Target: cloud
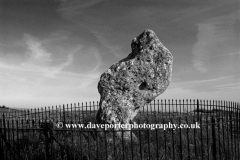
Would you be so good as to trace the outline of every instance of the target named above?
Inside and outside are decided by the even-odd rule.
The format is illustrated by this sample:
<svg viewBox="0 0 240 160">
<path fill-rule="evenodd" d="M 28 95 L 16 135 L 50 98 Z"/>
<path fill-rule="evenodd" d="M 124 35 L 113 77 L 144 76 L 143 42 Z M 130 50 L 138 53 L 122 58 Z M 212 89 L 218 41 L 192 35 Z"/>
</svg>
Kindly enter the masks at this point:
<svg viewBox="0 0 240 160">
<path fill-rule="evenodd" d="M 219 91 L 220 88 L 223 92 L 225 88 L 226 90 L 224 91 L 230 90 L 230 89 L 234 91 L 234 90 L 238 90 L 240 89 L 236 86 L 237 87 L 230 87 L 233 83 L 233 82 L 237 81 L 235 76 L 224 76 L 222 77 L 213 78 L 198 80 L 192 80 L 184 81 L 181 79 L 173 79 L 176 81 L 172 81 L 170 84 L 170 88 L 174 88 L 173 89 L 177 88 L 181 88 L 185 90 L 192 90 L 190 91 L 195 93 L 206 92 L 210 92 Z M 225 87 L 219 87 L 222 86 L 228 86 L 230 88 Z"/>
<path fill-rule="evenodd" d="M 198 24 L 198 29 L 199 31 L 198 36 L 198 40 L 196 44 L 194 45 L 193 50 L 193 54 L 194 56 L 192 62 L 193 60 L 193 66 L 199 71 L 203 73 L 209 72 L 208 71 L 208 69 L 205 62 L 207 62 L 206 61 L 210 55 L 209 51 L 205 48 L 209 48 L 209 45 L 212 43 L 216 43 L 216 41 L 217 39 L 213 37 L 216 35 L 216 28 L 214 25 L 210 24 Z"/>
<path fill-rule="evenodd" d="M 67 59 L 64 63 L 54 66 L 50 65 L 52 61 L 53 63 L 52 54 L 43 47 L 41 41 L 27 34 L 24 35 L 24 40 L 26 44 L 26 48 L 30 51 L 26 53 L 26 61 L 20 64 L 21 67 L 27 71 L 36 72 L 37 72 L 43 75 L 41 76 L 49 77 L 53 78 L 58 74 L 65 68 L 69 66 L 73 61 L 73 54 L 68 54 Z"/>
<path fill-rule="evenodd" d="M 196 92 L 189 89 L 180 88 L 176 88 L 174 89 L 167 89 L 164 93 L 157 97 L 157 99 L 192 99 L 209 100 L 220 100 L 225 101 L 223 100 L 239 102 L 239 90 L 232 90 L 220 91 L 220 90 L 208 92 Z"/>
<path fill-rule="evenodd" d="M 26 48 L 29 49 L 30 52 L 26 53 L 28 54 L 28 62 L 30 62 L 36 64 L 41 64 L 43 65 L 48 64 L 52 61 L 51 58 L 51 53 L 50 53 L 46 50 L 45 50 L 39 41 L 33 37 L 27 34 L 25 34 L 24 37 L 26 44 L 27 45 Z"/>
<path fill-rule="evenodd" d="M 25 34 L 23 40 L 25 43 L 26 47 L 29 51 L 25 53 L 25 61 L 24 61 L 18 65 L 16 64 L 11 64 L 5 63 L 2 61 L 0 61 L 1 63 L 0 64 L 2 68 L 9 69 L 17 71 L 37 73 L 44 77 L 49 78 L 56 78 L 62 74 L 66 74 L 71 73 L 71 71 L 63 70 L 66 68 L 72 65 L 74 60 L 74 56 L 81 56 L 84 46 L 82 45 L 78 45 L 72 48 L 67 51 L 62 51 L 64 54 L 64 56 L 67 55 L 65 61 L 59 64 L 55 64 L 56 62 L 54 64 L 55 59 L 53 58 L 53 54 L 46 49 L 42 44 L 42 42 L 50 41 L 52 40 L 43 40 L 41 41 L 28 34 Z M 93 56 L 96 60 L 94 64 L 96 65 L 90 67 L 93 68 L 85 73 L 84 71 L 84 75 L 92 74 L 98 71 L 99 67 L 101 66 L 102 62 L 98 49 L 92 46 L 91 46 L 84 50 L 86 56 L 92 54 Z M 61 58 L 59 55 L 57 59 Z"/>
<path fill-rule="evenodd" d="M 89 73 L 93 73 L 97 71 L 98 71 L 98 70 L 102 63 L 102 58 L 101 60 L 100 54 L 98 49 L 94 47 L 93 47 L 88 50 L 88 51 L 94 54 L 96 59 L 96 63 L 94 64 L 96 64 L 94 68 L 93 69 L 89 71 Z"/>
<path fill-rule="evenodd" d="M 221 90 L 225 90 L 223 91 L 230 90 L 240 90 L 240 83 L 228 83 L 230 84 L 218 85 L 213 88 L 215 88 Z"/>
<path fill-rule="evenodd" d="M 112 54 L 116 57 L 119 58 L 123 58 L 122 55 L 123 57 L 123 52 L 122 50 L 123 48 L 124 47 L 118 44 L 111 43 L 111 38 L 106 38 L 107 35 L 109 35 L 109 30 L 110 32 L 111 28 L 107 29 L 106 28 L 104 29 L 99 29 L 98 27 L 98 31 L 90 28 L 88 26 L 88 29 L 96 38 L 100 44 L 104 47 Z M 117 34 L 116 32 L 115 34 Z"/>
<path fill-rule="evenodd" d="M 211 60 L 214 58 L 229 55 L 235 55 L 239 53 L 239 48 L 236 48 L 237 43 L 235 42 L 239 41 L 239 37 L 235 33 L 234 35 L 235 29 L 234 24 L 239 20 L 237 12 L 234 12 L 228 15 L 217 17 L 207 20 L 201 23 L 197 24 L 198 28 L 197 42 L 194 44 L 193 49 L 193 60 L 192 58 L 193 67 L 197 69 L 198 71 L 202 73 L 206 73 L 213 69 L 214 65 L 215 65 Z M 218 60 L 224 62 L 227 60 L 222 58 Z M 236 45 L 234 46 L 235 43 Z"/>
<path fill-rule="evenodd" d="M 199 80 L 192 81 L 192 83 L 196 84 L 199 83 L 211 82 L 215 82 L 230 78 L 234 77 L 232 76 L 226 76 L 224 77 L 220 77 L 211 79 Z"/>
<path fill-rule="evenodd" d="M 216 57 L 230 56 L 236 56 L 236 55 L 240 56 L 240 49 L 239 51 L 227 53 L 226 54 L 216 55 Z"/>
<path fill-rule="evenodd" d="M 51 36 L 46 39 L 41 40 L 28 34 L 25 34 L 22 40 L 21 44 L 26 48 L 26 52 L 20 55 L 24 55 L 20 63 L 15 63 L 17 58 L 13 57 L 19 55 L 13 54 L 12 58 L 7 57 L 1 57 L 0 62 L 0 92 L 1 102 L 8 106 L 23 107 L 40 107 L 52 104 L 58 104 L 70 102 L 76 102 L 95 99 L 93 95 L 96 97 L 99 96 L 97 90 L 97 82 L 100 76 L 99 68 L 101 65 L 101 57 L 98 49 L 93 46 L 87 47 L 89 46 L 78 45 L 74 47 L 61 50 L 62 53 L 54 53 L 49 51 L 46 47 L 46 43 L 47 41 L 51 49 L 51 38 L 55 39 L 57 38 Z M 91 69 L 87 71 L 81 69 L 82 64 L 76 61 L 76 57 L 80 57 L 83 62 L 85 58 L 89 59 L 88 55 L 92 59 L 94 66 L 86 66 Z M 79 68 L 76 73 L 72 69 L 74 68 Z M 0 54 L 2 51 L 0 48 Z"/>
<path fill-rule="evenodd" d="M 239 80 L 234 79 L 234 76 L 224 76 L 226 77 L 222 77 L 207 79 L 202 80 L 186 81 L 172 81 L 166 91 L 157 98 L 161 99 L 197 99 L 226 100 L 230 100 L 234 101 L 239 102 L 240 86 Z M 233 83 L 235 81 L 238 83 Z"/>
<path fill-rule="evenodd" d="M 222 77 L 214 78 L 199 80 L 193 80 L 183 81 L 180 79 L 176 80 L 176 77 L 175 80 L 174 84 L 176 85 L 179 85 L 179 83 L 184 84 L 199 84 L 213 82 L 215 83 L 223 80 L 229 79 L 235 77 L 233 76 L 224 76 Z"/>
<path fill-rule="evenodd" d="M 43 40 L 42 41 L 43 44 L 46 44 L 55 42 L 59 42 L 65 40 L 69 40 L 69 36 L 70 37 L 72 36 L 70 31 L 64 30 L 56 30 L 58 31 L 51 32 L 48 38 L 47 38 Z"/>
<path fill-rule="evenodd" d="M 78 0 L 78 6 L 74 6 L 80 8 L 88 8 L 98 4 L 104 1 L 108 1 L 106 0 L 87 0 L 89 1 L 79 0 L 81 1 Z"/>
<path fill-rule="evenodd" d="M 92 13 L 87 10 L 84 10 L 97 4 L 101 2 L 103 2 L 103 0 L 99 0 L 95 1 L 89 1 L 85 3 L 81 1 L 76 1 L 72 3 L 67 3 L 60 6 L 58 11 L 62 16 L 63 17 L 80 26 L 85 28 L 86 29 L 90 32 L 91 36 L 93 35 L 96 39 L 99 44 L 100 44 L 112 54 L 117 57 L 121 57 L 122 50 L 122 46 L 118 44 L 114 44 L 111 40 L 113 40 L 112 34 L 113 35 L 117 35 L 120 33 L 116 33 L 109 24 L 113 20 L 109 20 L 106 24 L 104 19 L 109 19 L 110 17 L 109 15 L 105 15 L 103 11 L 103 13 L 96 16 L 91 15 L 96 13 Z"/>
<path fill-rule="evenodd" d="M 58 11 L 62 13 L 62 15 L 69 16 L 69 15 L 71 16 L 78 15 L 82 11 L 86 9 L 90 9 L 89 8 L 94 6 L 102 2 L 106 1 L 108 0 L 86 0 L 88 1 L 82 0 L 69 1 L 67 0 L 65 2 L 64 0 L 60 6 Z"/>
</svg>

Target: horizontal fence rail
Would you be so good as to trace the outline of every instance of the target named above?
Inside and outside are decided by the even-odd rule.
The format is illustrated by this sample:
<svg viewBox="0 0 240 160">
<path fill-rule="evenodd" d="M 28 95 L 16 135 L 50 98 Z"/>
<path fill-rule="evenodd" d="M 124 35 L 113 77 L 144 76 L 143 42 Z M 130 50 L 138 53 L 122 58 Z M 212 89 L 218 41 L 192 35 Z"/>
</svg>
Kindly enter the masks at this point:
<svg viewBox="0 0 240 160">
<path fill-rule="evenodd" d="M 240 160 L 240 104 L 235 102 L 204 100 L 156 100 L 142 108 L 133 120 L 132 125 L 137 124 L 140 126 L 148 126 L 148 128 L 139 127 L 126 130 L 90 128 L 86 127 L 96 124 L 95 117 L 99 106 L 98 102 L 82 103 L 24 110 L 0 114 L 0 151 L 1 159 L 33 159 L 31 160 L 40 159 L 60 159 L 107 160 L 136 160 L 140 159 L 159 160 L 166 160 L 170 159 L 181 160 L 202 159 L 217 160 L 221 159 Z M 155 125 L 164 126 L 158 128 L 150 127 Z M 130 137 L 129 141 L 124 140 L 126 135 Z"/>
</svg>

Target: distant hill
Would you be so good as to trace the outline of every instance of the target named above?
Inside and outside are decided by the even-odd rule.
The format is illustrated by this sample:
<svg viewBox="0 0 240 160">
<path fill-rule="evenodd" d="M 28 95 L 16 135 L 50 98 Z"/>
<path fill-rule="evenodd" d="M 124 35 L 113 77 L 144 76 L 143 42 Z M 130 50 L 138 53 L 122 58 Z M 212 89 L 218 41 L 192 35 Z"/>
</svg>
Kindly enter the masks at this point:
<svg viewBox="0 0 240 160">
<path fill-rule="evenodd" d="M 11 109 L 7 108 L 9 107 L 3 108 L 0 107 L 0 113 L 5 113 L 18 111 L 18 109 L 14 109 L 10 108 Z"/>
</svg>

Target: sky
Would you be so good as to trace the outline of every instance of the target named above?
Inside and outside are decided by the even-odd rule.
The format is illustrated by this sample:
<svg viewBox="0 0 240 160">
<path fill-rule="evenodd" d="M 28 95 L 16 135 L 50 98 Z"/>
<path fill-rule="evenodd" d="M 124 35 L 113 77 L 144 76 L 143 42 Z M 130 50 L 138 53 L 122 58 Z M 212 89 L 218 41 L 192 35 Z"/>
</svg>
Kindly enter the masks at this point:
<svg viewBox="0 0 240 160">
<path fill-rule="evenodd" d="M 27 0 L 11 0 L 5 1 L 1 0 L 0 5 L 0 105 L 16 108 L 32 108 L 93 101 L 100 101 L 100 95 L 97 89 L 97 85 L 101 75 L 113 64 L 128 56 L 131 51 L 131 40 L 146 29 L 150 29 L 154 31 L 160 40 L 169 50 L 173 56 L 173 68 L 171 81 L 169 86 L 165 92 L 157 97 L 157 99 L 191 99 L 222 100 L 240 102 L 240 0 L 234 0 L 118 0 L 37 0 L 33 1 Z"/>
</svg>

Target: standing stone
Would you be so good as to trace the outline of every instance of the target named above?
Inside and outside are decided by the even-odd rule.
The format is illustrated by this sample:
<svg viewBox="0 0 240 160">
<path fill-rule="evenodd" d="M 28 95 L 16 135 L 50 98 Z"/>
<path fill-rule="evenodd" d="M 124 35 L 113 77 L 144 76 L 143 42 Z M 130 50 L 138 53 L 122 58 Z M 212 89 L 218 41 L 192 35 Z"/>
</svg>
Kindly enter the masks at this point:
<svg viewBox="0 0 240 160">
<path fill-rule="evenodd" d="M 140 109 L 153 100 L 159 95 L 163 93 L 169 85 L 172 73 L 172 68 L 173 58 L 171 54 L 167 48 L 163 45 L 155 34 L 152 30 L 146 30 L 137 37 L 133 39 L 131 44 L 132 52 L 128 56 L 117 63 L 113 64 L 108 70 L 101 75 L 100 80 L 98 84 L 98 90 L 101 96 L 99 106 L 99 108 L 96 119 L 98 123 L 107 124 L 129 124 L 137 114 Z M 129 140 L 130 135 L 129 133 L 123 138 Z"/>
</svg>

